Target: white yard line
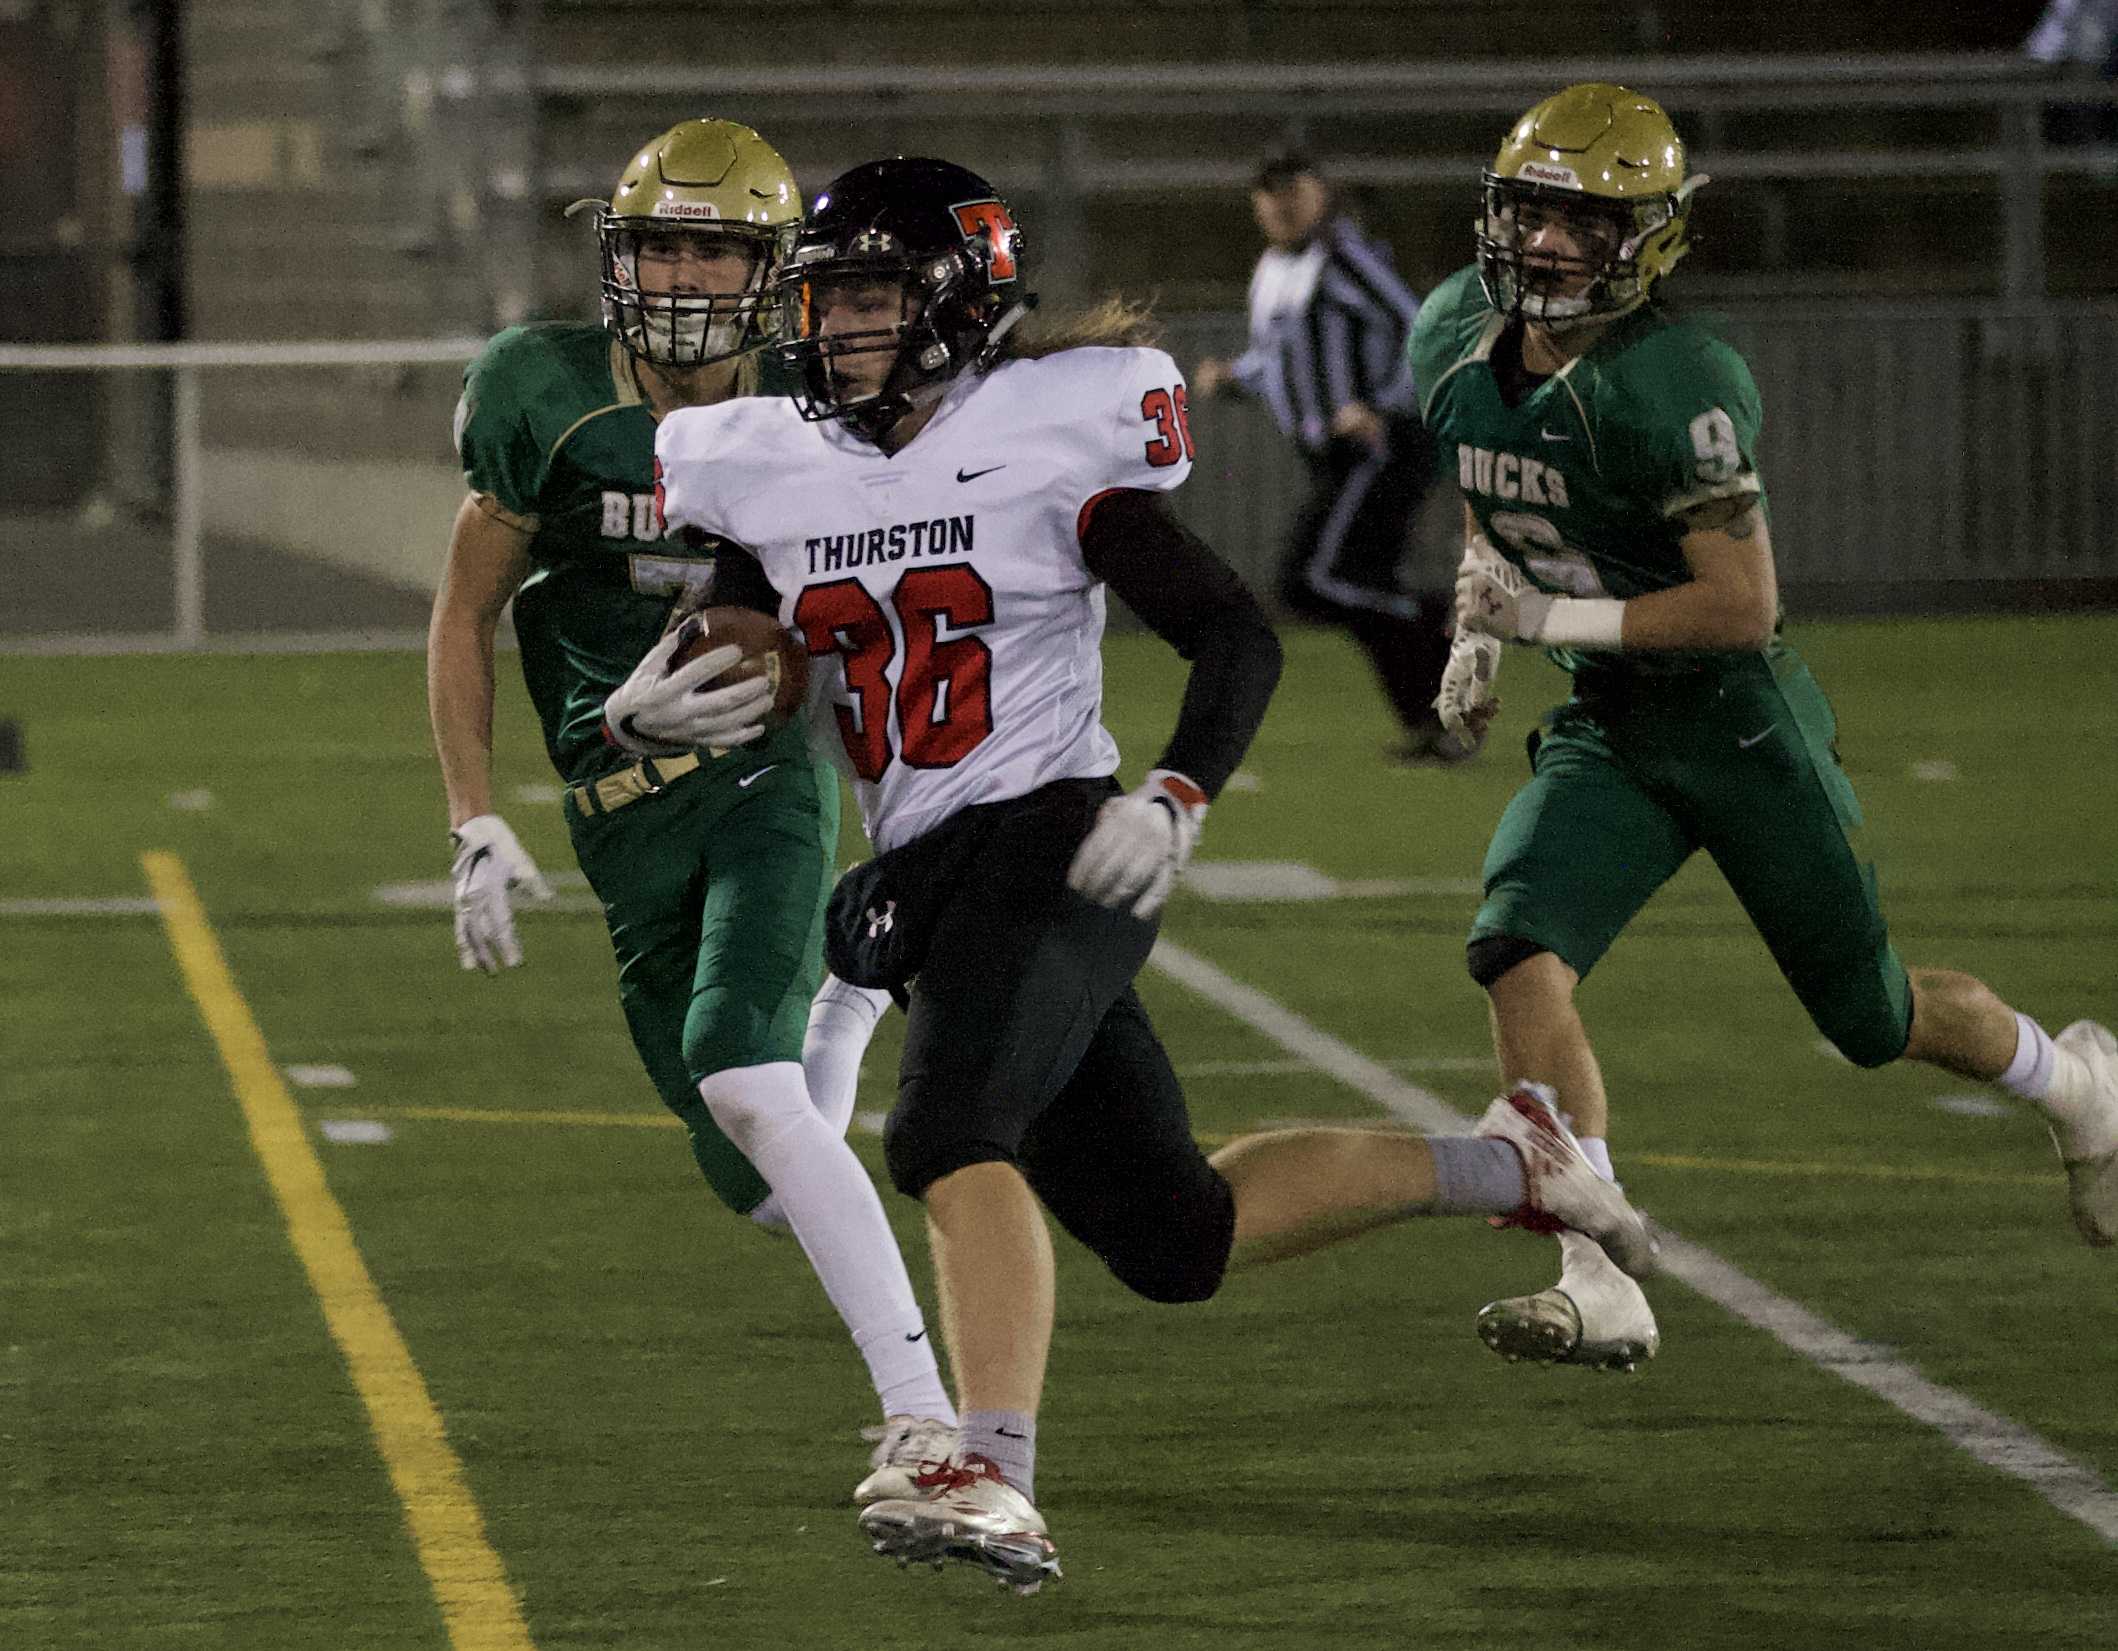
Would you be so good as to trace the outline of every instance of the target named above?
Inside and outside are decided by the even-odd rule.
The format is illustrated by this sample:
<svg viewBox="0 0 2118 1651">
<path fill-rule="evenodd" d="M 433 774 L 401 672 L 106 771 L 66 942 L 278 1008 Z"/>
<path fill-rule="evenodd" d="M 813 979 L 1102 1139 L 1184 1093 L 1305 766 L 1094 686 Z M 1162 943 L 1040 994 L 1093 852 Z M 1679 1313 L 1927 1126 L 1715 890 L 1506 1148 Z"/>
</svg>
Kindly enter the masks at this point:
<svg viewBox="0 0 2118 1651">
<path fill-rule="evenodd" d="M 159 913 L 159 903 L 152 897 L 74 898 L 27 898 L 0 900 L 0 918 L 22 918 L 64 916 L 150 916 Z"/>
<path fill-rule="evenodd" d="M 422 630 L 358 630 L 335 632 L 293 633 L 221 633 L 198 643 L 187 642 L 170 631 L 99 636 L 84 633 L 0 639 L 0 656 L 51 657 L 98 657 L 140 654 L 232 655 L 415 652 L 425 648 L 428 634 Z M 511 639 L 498 643 L 504 649 L 511 647 Z"/>
<path fill-rule="evenodd" d="M 1983 1465 L 2021 1481 L 2062 1513 L 2118 1544 L 2118 1494 L 2089 1466 L 2069 1457 L 2034 1432 L 1931 1380 L 1885 1346 L 1854 1337 L 1747 1275 L 1714 1253 L 1660 1227 L 1663 1271 L 1827 1371 L 1879 1397 L 1914 1420 L 1932 1428 Z M 1154 967 L 1305 1061 L 1363 1094 L 1401 1122 L 1426 1132 L 1463 1132 L 1472 1122 L 1441 1100 L 1199 956 L 1163 938 L 1150 958 Z"/>
<path fill-rule="evenodd" d="M 1293 1075 L 1315 1071 L 1315 1063 L 1305 1059 L 1276 1059 L 1203 1061 L 1178 1065 L 1175 1069 L 1180 1078 L 1191 1078 Z M 1490 1072 L 1495 1070 L 1493 1056 L 1486 1054 L 1475 1056 L 1436 1056 L 1407 1058 L 1384 1063 L 1391 1071 L 1471 1071 Z"/>
</svg>

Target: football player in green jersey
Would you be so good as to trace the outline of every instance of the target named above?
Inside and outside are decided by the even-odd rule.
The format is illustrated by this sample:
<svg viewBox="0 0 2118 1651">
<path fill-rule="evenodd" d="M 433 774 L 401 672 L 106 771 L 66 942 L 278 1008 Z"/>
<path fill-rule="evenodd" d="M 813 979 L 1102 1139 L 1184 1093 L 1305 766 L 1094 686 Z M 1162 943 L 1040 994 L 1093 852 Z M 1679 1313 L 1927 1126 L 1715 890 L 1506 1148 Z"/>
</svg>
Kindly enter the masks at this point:
<svg viewBox="0 0 2118 1651">
<path fill-rule="evenodd" d="M 526 684 L 566 791 L 564 810 L 576 855 L 604 909 L 618 961 L 619 993 L 635 1045 L 661 1097 L 683 1120 L 707 1183 L 731 1209 L 794 1231 L 868 1364 L 886 1419 L 866 1499 L 906 1493 L 916 1461 L 946 1455 L 955 1417 L 899 1253 L 873 1185 L 845 1140 L 859 1058 L 884 999 L 821 976 L 822 921 L 835 867 L 840 805 L 836 773 L 811 752 L 800 718 L 766 732 L 766 679 L 710 686 L 736 659 L 726 646 L 670 671 L 679 614 L 712 603 L 777 608 L 754 560 L 711 543 L 664 537 L 653 462 L 656 422 L 677 406 L 713 404 L 756 388 L 756 356 L 774 324 L 769 288 L 803 205 L 785 161 L 751 129 L 727 121 L 689 120 L 651 140 L 629 162 L 609 202 L 596 202 L 603 323 L 518 326 L 497 335 L 468 370 L 455 428 L 469 490 L 455 520 L 428 641 L 430 713 L 450 812 L 460 963 L 489 973 L 520 962 L 510 896 L 548 894 L 533 862 L 491 805 L 495 627 L 511 599 Z"/>
<path fill-rule="evenodd" d="M 1713 856 L 1816 1026 L 1854 1063 L 1875 1067 L 1906 1057 L 2002 1086 L 2045 1117 L 2067 1169 L 2073 1220 L 2092 1245 L 2118 1241 L 2118 1045 L 2104 1027 L 2082 1020 L 2053 1037 L 1966 973 L 1904 967 L 1892 946 L 1855 833 L 1862 816 L 1835 754 L 1833 712 L 1799 657 L 1783 642 L 1768 513 L 1754 454 L 1762 414 L 1748 368 L 1734 349 L 1655 302 L 1659 283 L 1683 256 L 1695 178 L 1670 120 L 1653 101 L 1613 84 L 1580 84 L 1537 104 L 1511 128 L 1484 180 L 1476 259 L 1427 299 L 1410 345 L 1424 413 L 1466 497 L 1466 552 L 1458 580 L 1459 643 L 1436 706 L 1458 730 L 1479 730 L 1494 711 L 1493 674 L 1500 643 L 1540 644 L 1573 673 L 1573 690 L 1534 742 L 1531 778 L 1506 809 L 1488 849 L 1467 962 L 1488 996 L 1503 1075 L 1553 1085 L 1588 1151 L 1609 1174 L 1604 1083 L 1574 1003 L 1575 988 L 1634 915 L 1696 848 Z M 1655 1352 L 1659 1334 L 1643 1293 L 1592 1245 L 1565 1234 L 1558 1286 L 1487 1306 L 1478 1319 L 1483 1339 L 1509 1357 L 1627 1369 Z"/>
</svg>

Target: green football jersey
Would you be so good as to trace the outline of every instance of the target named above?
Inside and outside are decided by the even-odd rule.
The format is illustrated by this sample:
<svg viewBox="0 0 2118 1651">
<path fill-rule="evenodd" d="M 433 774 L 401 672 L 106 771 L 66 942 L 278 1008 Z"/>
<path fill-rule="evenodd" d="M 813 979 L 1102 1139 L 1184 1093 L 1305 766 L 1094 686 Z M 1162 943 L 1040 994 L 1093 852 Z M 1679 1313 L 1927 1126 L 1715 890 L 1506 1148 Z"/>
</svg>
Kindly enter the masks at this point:
<svg viewBox="0 0 2118 1651">
<path fill-rule="evenodd" d="M 1762 413 L 1749 369 L 1736 351 L 1695 323 L 1648 304 L 1615 322 L 1585 353 L 1508 406 L 1489 358 L 1507 323 L 1488 306 L 1474 265 L 1452 275 L 1423 302 L 1409 346 L 1425 422 L 1487 539 L 1541 589 L 1570 596 L 1628 598 L 1690 581 L 1681 549 L 1683 513 L 1719 498 L 1764 496 L 1754 455 Z M 1727 656 L 1707 653 L 1589 653 L 1555 648 L 1553 658 L 1576 672 L 1704 670 Z"/>
<path fill-rule="evenodd" d="M 494 337 L 468 370 L 456 417 L 456 441 L 469 489 L 487 495 L 530 528 L 530 571 L 513 602 L 526 686 L 540 718 L 551 760 L 568 783 L 579 784 L 638 760 L 601 738 L 602 704 L 661 635 L 680 600 L 688 606 L 711 600 L 716 574 L 714 544 L 695 548 L 664 533 L 654 482 L 655 422 L 622 347 L 595 324 L 553 323 L 510 328 Z M 722 759 L 754 768 L 756 757 L 782 761 L 807 754 L 798 721 Z"/>
</svg>

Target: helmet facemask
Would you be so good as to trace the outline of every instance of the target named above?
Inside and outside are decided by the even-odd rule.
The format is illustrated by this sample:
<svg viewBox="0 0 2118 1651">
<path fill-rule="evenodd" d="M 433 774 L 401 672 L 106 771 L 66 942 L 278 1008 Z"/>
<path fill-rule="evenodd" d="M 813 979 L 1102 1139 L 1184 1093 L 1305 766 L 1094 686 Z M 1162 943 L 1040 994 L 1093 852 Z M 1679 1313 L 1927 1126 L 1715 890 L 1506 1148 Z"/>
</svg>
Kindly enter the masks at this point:
<svg viewBox="0 0 2118 1651">
<path fill-rule="evenodd" d="M 694 367 L 745 355 L 770 342 L 777 328 L 771 288 L 793 226 L 771 226 L 719 221 L 685 221 L 615 213 L 604 207 L 598 214 L 604 323 L 634 355 L 663 366 Z M 716 261 L 740 261 L 742 271 L 714 290 L 688 291 L 668 273 L 681 248 Z"/>
<path fill-rule="evenodd" d="M 1483 209 L 1476 234 L 1480 278 L 1490 305 L 1501 314 L 1523 316 L 1556 333 L 1624 315 L 1644 302 L 1654 279 L 1685 251 L 1684 220 L 1691 184 L 1676 193 L 1620 200 L 1488 171 L 1483 176 Z"/>
</svg>

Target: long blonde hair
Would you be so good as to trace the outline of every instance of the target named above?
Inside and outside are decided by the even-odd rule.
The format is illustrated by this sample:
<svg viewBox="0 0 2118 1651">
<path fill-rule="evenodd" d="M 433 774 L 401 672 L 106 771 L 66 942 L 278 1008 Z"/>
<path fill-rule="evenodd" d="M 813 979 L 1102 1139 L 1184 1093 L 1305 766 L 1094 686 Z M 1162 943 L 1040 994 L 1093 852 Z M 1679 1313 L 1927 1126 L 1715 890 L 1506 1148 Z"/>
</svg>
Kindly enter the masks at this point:
<svg viewBox="0 0 2118 1651">
<path fill-rule="evenodd" d="M 1113 295 L 1090 308 L 1065 312 L 1044 319 L 1033 314 L 1000 341 L 998 360 L 1039 359 L 1068 349 L 1090 346 L 1115 347 L 1151 347 L 1160 343 L 1161 327 L 1147 303 Z"/>
</svg>

